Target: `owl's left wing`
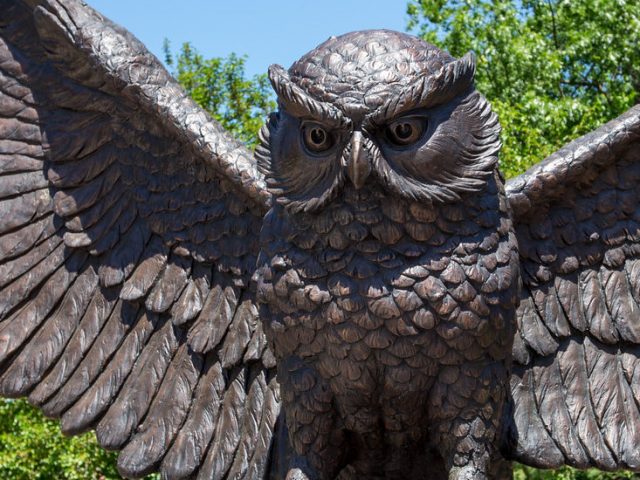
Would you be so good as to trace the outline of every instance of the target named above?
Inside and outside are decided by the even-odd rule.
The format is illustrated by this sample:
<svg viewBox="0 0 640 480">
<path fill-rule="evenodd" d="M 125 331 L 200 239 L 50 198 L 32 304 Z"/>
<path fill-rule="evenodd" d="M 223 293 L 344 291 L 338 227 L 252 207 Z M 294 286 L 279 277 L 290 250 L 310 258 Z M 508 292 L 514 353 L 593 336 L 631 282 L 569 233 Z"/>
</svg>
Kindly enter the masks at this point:
<svg viewBox="0 0 640 480">
<path fill-rule="evenodd" d="M 504 455 L 521 462 L 544 468 L 551 468 L 566 464 L 580 468 L 595 467 L 606 470 L 625 469 L 640 470 L 640 109 L 639 105 L 599 129 L 571 143 L 522 175 L 507 183 L 507 193 L 512 210 L 521 259 L 522 292 L 518 310 L 511 389 L 512 401 L 505 438 Z"/>
</svg>

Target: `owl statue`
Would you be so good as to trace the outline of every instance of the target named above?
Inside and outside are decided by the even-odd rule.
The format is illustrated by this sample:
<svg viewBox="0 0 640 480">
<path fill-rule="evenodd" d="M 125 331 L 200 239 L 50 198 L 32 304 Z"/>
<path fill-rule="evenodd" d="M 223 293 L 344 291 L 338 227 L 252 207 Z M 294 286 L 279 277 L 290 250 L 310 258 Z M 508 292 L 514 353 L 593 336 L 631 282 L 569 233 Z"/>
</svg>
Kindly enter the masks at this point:
<svg viewBox="0 0 640 480">
<path fill-rule="evenodd" d="M 472 53 L 458 59 L 415 37 L 384 30 L 356 32 L 329 39 L 286 69 L 273 65 L 268 73 L 279 103 L 263 128 L 255 154 L 233 138 L 193 102 L 137 39 L 78 0 L 0 0 L 0 395 L 27 398 L 71 435 L 93 429 L 101 446 L 119 451 L 118 468 L 124 477 L 139 477 L 158 470 L 164 479 L 425 479 L 509 479 L 511 460 L 543 468 L 563 466 L 640 470 L 640 105 L 561 150 L 506 184 L 498 169 L 500 123 L 486 100 L 474 87 L 475 60 Z"/>
</svg>

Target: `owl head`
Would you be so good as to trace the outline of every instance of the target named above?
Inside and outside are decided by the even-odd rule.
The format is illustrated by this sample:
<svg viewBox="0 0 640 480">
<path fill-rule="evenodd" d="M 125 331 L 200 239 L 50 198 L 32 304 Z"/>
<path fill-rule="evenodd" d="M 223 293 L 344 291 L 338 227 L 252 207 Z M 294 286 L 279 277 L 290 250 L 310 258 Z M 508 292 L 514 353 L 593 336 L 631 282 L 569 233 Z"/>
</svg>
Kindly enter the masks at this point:
<svg viewBox="0 0 640 480">
<path fill-rule="evenodd" d="M 416 37 L 388 30 L 371 30 L 354 32 L 329 39 L 294 63 L 288 71 L 277 65 L 270 66 L 269 77 L 277 96 L 279 108 L 262 130 L 257 154 L 259 165 L 266 177 L 268 187 L 278 202 L 292 212 L 317 210 L 335 198 L 345 188 L 367 188 L 376 183 L 391 194 L 418 201 L 438 203 L 456 201 L 465 193 L 481 191 L 497 165 L 500 126 L 487 101 L 474 88 L 475 59 L 472 53 L 457 59 Z"/>
</svg>

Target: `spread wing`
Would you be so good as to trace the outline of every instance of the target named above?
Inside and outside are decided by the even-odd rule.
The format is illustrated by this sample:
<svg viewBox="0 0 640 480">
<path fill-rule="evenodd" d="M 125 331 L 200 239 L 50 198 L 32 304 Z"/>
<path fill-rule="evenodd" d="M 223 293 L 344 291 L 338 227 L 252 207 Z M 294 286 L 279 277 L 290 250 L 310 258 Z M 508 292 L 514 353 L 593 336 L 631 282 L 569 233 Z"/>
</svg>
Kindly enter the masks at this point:
<svg viewBox="0 0 640 480">
<path fill-rule="evenodd" d="M 513 211 L 521 258 L 522 287 L 521 302 L 517 315 L 518 327 L 514 348 L 514 366 L 511 387 L 513 402 L 507 449 L 511 457 L 525 463 L 546 468 L 567 464 L 581 468 L 592 466 L 607 470 L 622 469 L 640 470 L 640 105 L 597 130 L 573 142 L 507 185 L 507 192 Z"/>
<path fill-rule="evenodd" d="M 249 283 L 258 250 L 258 232 L 270 200 L 251 154 L 198 108 L 139 41 L 77 0 L 0 0 L 0 315 L 0 394 L 11 397 L 26 396 L 49 416 L 60 417 L 64 432 L 75 433 L 95 428 L 101 446 L 121 450 L 118 467 L 124 476 L 139 476 L 160 469 L 165 478 L 261 478 L 268 467 L 269 451 L 279 408 L 279 393 L 273 370 L 274 360 L 265 343 Z"/>
</svg>

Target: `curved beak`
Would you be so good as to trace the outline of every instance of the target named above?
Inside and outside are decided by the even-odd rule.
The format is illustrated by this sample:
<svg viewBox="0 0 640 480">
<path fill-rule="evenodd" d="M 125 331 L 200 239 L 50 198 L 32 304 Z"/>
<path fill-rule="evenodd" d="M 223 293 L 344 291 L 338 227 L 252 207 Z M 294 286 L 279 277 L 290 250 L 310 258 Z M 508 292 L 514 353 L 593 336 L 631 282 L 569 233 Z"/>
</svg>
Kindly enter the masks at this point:
<svg viewBox="0 0 640 480">
<path fill-rule="evenodd" d="M 367 153 L 363 145 L 363 137 L 361 131 L 355 131 L 351 138 L 351 153 L 347 165 L 347 175 L 355 187 L 357 189 L 361 188 L 364 184 L 371 171 L 371 168 Z"/>
</svg>

